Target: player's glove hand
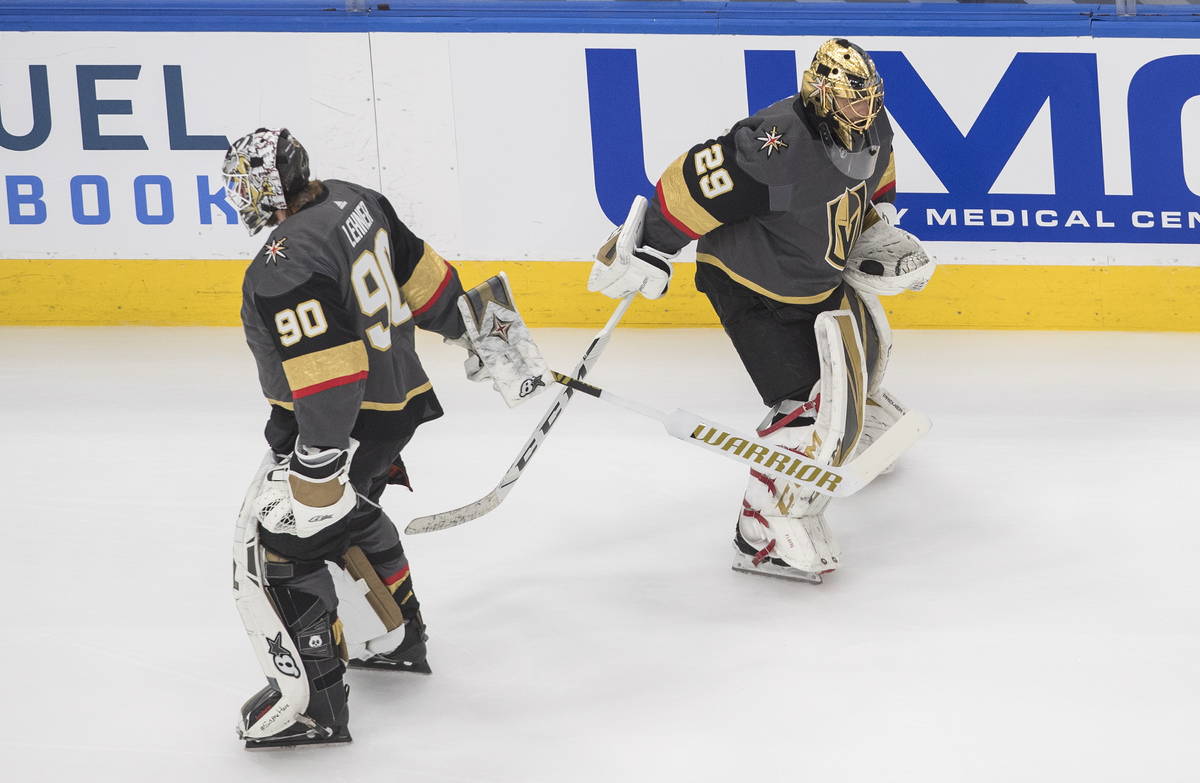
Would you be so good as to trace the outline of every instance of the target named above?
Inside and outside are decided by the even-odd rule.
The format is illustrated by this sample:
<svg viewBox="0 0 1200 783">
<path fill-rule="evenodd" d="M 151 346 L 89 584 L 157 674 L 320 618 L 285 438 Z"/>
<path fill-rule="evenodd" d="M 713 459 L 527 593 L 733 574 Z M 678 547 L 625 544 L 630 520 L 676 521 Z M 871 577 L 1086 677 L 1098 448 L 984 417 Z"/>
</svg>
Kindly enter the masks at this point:
<svg viewBox="0 0 1200 783">
<path fill-rule="evenodd" d="M 907 290 L 921 291 L 931 278 L 936 268 L 936 263 L 916 237 L 881 220 L 863 231 L 849 254 L 844 271 L 845 280 L 858 291 L 878 295 L 895 295 Z"/>
<path fill-rule="evenodd" d="M 667 290 L 671 273 L 671 261 L 676 254 L 662 251 L 644 243 L 642 237 L 648 203 L 644 197 L 638 196 L 634 200 L 625 222 L 614 231 L 598 251 L 588 281 L 588 290 L 619 299 L 638 292 L 649 299 L 661 298 Z"/>
<path fill-rule="evenodd" d="M 464 361 L 464 369 L 467 378 L 474 382 L 483 382 L 491 379 L 491 375 L 472 346 L 468 338 L 465 334 L 457 338 L 443 338 L 445 343 L 457 346 L 467 351 L 467 357 Z"/>
<path fill-rule="evenodd" d="M 667 254 L 652 247 L 643 245 L 634 249 L 626 256 L 614 258 L 610 265 L 597 258 L 588 284 L 589 290 L 597 291 L 613 298 L 620 299 L 634 293 L 640 293 L 648 299 L 658 299 L 666 293 L 672 271 L 671 261 L 675 254 Z M 600 251 L 604 251 L 608 243 Z"/>
<path fill-rule="evenodd" d="M 464 325 L 463 339 L 472 355 L 467 361 L 467 375 L 473 380 L 489 380 L 510 408 L 549 387 L 552 380 L 543 356 L 517 307 L 506 275 L 502 272 L 464 293 L 458 302 Z"/>
</svg>

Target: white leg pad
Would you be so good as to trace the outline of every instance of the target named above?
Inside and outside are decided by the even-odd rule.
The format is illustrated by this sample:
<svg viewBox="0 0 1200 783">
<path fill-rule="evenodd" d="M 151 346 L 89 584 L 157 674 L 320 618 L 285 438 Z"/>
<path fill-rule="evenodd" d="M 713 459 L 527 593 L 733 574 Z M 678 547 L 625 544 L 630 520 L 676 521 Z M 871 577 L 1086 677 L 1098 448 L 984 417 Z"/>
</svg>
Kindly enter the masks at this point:
<svg viewBox="0 0 1200 783">
<path fill-rule="evenodd" d="M 819 406 L 811 401 L 798 411 L 799 403 L 785 403 L 771 411 L 758 434 L 789 449 L 801 451 L 813 458 L 836 465 L 844 464 L 862 436 L 867 382 L 867 360 L 856 319 L 850 310 L 821 313 L 814 322 L 820 361 Z M 739 536 L 758 553 L 750 556 L 739 548 L 734 567 L 738 570 L 765 573 L 819 583 L 821 574 L 837 569 L 841 554 L 823 515 L 830 498 L 806 491 L 800 486 L 752 472 L 738 525 Z M 804 427 L 774 427 L 777 416 L 811 415 L 815 413 L 815 424 Z"/>
<path fill-rule="evenodd" d="M 239 725 L 240 737 L 248 739 L 266 738 L 288 727 L 298 720 L 308 708 L 310 694 L 301 656 L 285 627 L 271 597 L 266 591 L 264 557 L 258 538 L 258 521 L 254 503 L 269 472 L 277 467 L 273 454 L 267 452 L 245 496 L 236 525 L 233 550 L 235 603 L 260 666 L 269 681 L 282 694 L 269 710 L 257 716 L 252 725 Z"/>
<path fill-rule="evenodd" d="M 880 388 L 867 398 L 863 431 L 853 456 L 858 456 L 903 416 L 907 408 L 885 389 Z M 880 475 L 890 473 L 894 467 L 894 463 L 883 470 Z"/>
<path fill-rule="evenodd" d="M 868 355 L 875 353 L 875 359 L 871 366 L 867 366 L 868 378 L 867 396 L 875 395 L 880 389 L 888 364 L 892 347 L 892 334 L 885 310 L 876 295 L 856 292 L 866 315 L 862 320 L 870 323 L 859 323 L 863 334 L 863 342 L 865 346 L 874 343 L 867 351 Z"/>
</svg>

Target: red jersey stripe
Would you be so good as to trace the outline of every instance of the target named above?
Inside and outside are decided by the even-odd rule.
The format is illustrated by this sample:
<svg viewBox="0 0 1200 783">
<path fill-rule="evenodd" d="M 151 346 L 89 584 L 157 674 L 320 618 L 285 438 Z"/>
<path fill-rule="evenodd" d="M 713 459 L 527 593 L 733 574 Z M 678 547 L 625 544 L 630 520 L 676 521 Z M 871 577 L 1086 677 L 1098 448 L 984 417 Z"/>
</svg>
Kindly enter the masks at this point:
<svg viewBox="0 0 1200 783">
<path fill-rule="evenodd" d="M 693 231 L 680 221 L 669 211 L 663 191 L 661 178 L 656 186 L 656 191 L 660 208 L 662 213 L 667 220 L 676 228 L 692 239 L 697 239 L 701 236 Z"/>
<path fill-rule="evenodd" d="M 368 371 L 362 371 L 350 375 L 334 378 L 324 382 L 316 384 L 293 391 L 293 400 L 300 399 L 317 393 L 327 389 L 350 384 L 366 378 L 368 375 Z"/>
<path fill-rule="evenodd" d="M 413 317 L 420 316 L 431 308 L 440 298 L 452 279 L 453 273 L 453 268 L 447 264 L 447 270 L 443 279 L 434 293 L 422 306 L 413 311 Z"/>
</svg>

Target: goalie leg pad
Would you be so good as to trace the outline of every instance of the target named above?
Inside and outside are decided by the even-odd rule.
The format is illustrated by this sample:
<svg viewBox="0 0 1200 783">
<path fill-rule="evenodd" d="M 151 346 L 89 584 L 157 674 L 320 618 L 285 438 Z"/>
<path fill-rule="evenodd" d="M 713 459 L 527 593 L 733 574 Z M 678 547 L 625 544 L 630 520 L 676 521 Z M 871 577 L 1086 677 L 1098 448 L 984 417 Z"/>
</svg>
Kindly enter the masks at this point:
<svg viewBox="0 0 1200 783">
<path fill-rule="evenodd" d="M 307 682 L 310 700 L 304 714 L 318 725 L 336 732 L 348 724 L 348 707 L 344 681 L 345 664 L 341 628 L 336 617 L 336 599 L 331 578 L 323 562 L 291 561 L 267 551 L 265 555 L 268 590 L 288 636 L 294 643 L 302 676 Z"/>
<path fill-rule="evenodd" d="M 359 546 L 351 546 L 344 555 L 342 562 L 344 568 L 354 580 L 364 582 L 366 600 L 379 618 L 388 633 L 404 625 L 404 616 L 392 592 L 384 583 L 375 570 L 367 556 Z M 405 579 L 407 579 L 407 563 L 405 569 Z"/>
<path fill-rule="evenodd" d="M 274 455 L 268 452 L 248 489 L 237 521 L 234 548 L 234 599 L 255 653 L 267 680 L 267 686 L 243 706 L 239 732 L 249 745 L 286 735 L 292 741 L 325 741 L 343 731 L 347 723 L 346 691 L 341 679 L 345 668 L 339 655 L 334 616 L 335 601 L 327 573 L 268 553 L 259 541 L 255 502 L 269 471 L 276 469 Z"/>
<path fill-rule="evenodd" d="M 275 469 L 275 457 L 269 451 L 260 466 L 245 496 L 235 529 L 233 590 L 236 605 L 257 659 L 268 681 L 268 685 L 277 695 L 260 693 L 244 705 L 239 733 L 245 739 L 261 739 L 287 729 L 303 716 L 309 701 L 309 688 L 299 651 L 287 631 L 272 598 L 266 590 L 264 552 L 259 543 L 257 516 L 254 503 L 270 470 Z"/>
<path fill-rule="evenodd" d="M 822 375 L 812 398 L 802 405 L 790 400 L 775 407 L 759 427 L 759 435 L 788 448 L 837 466 L 846 462 L 862 432 L 866 386 L 866 356 L 852 313 L 846 309 L 818 314 L 815 326 Z M 777 560 L 809 577 L 836 569 L 841 555 L 823 516 L 829 497 L 806 492 L 797 484 L 778 481 L 752 470 L 737 529 L 742 542 L 755 549 L 759 563 Z M 745 553 L 740 546 L 736 569 Z"/>
<path fill-rule="evenodd" d="M 877 296 L 849 288 L 842 306 L 851 311 L 862 336 L 868 371 L 868 382 L 864 412 L 862 432 L 854 452 L 855 457 L 861 453 L 876 440 L 905 413 L 906 407 L 893 395 L 883 388 L 882 383 L 887 368 L 892 346 L 892 334 L 885 311 Z M 882 473 L 887 474 L 893 469 L 890 465 Z"/>
<path fill-rule="evenodd" d="M 880 389 L 888 364 L 892 347 L 892 334 L 885 310 L 877 296 L 847 287 L 840 308 L 850 311 L 857 327 L 862 343 L 868 380 L 867 387 L 867 397 L 872 396 Z"/>
<path fill-rule="evenodd" d="M 855 458 L 864 451 L 900 419 L 908 409 L 893 395 L 885 389 L 881 388 L 867 398 L 864 420 L 863 432 L 855 451 Z M 880 475 L 890 473 L 894 467 L 894 462 L 881 471 Z"/>
<path fill-rule="evenodd" d="M 828 392 L 832 397 L 830 405 L 822 405 L 818 411 L 817 428 L 825 440 L 815 457 L 836 466 L 844 464 L 852 453 L 861 433 L 867 385 L 865 352 L 852 312 L 839 310 L 822 313 L 816 318 L 816 327 L 822 374 L 820 383 L 823 404 Z"/>
<path fill-rule="evenodd" d="M 383 633 L 353 645 L 352 667 L 379 665 L 378 668 L 399 669 L 427 674 L 431 671 L 426 660 L 428 635 L 412 587 L 409 564 L 398 541 L 393 547 L 376 553 L 368 553 L 356 546 L 350 548 L 343 561 L 347 572 L 356 583 L 383 626 Z"/>
</svg>

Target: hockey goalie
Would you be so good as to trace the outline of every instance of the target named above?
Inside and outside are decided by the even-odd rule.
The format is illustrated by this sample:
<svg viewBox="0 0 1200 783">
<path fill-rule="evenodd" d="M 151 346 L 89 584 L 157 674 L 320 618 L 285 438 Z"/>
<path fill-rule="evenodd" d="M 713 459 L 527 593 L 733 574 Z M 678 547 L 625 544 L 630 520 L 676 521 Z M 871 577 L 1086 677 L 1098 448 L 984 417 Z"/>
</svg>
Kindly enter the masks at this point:
<svg viewBox="0 0 1200 783">
<path fill-rule="evenodd" d="M 692 146 L 662 173 L 652 200 L 637 199 L 626 221 L 598 252 L 587 287 L 618 299 L 636 293 L 655 300 L 667 293 L 674 258 L 686 244 L 698 240 L 696 287 L 707 296 L 768 410 L 758 426 L 759 437 L 820 462 L 838 467 L 855 458 L 904 414 L 904 407 L 882 387 L 891 347 L 891 332 L 877 296 L 922 290 L 936 266 L 917 239 L 895 226 L 893 133 L 885 113 L 883 83 L 868 53 L 844 38 L 823 42 L 803 75 L 801 90 L 736 123 L 724 134 Z M 736 516 L 734 569 L 815 583 L 840 566 L 841 554 L 825 517 L 829 498 L 754 470 Z"/>
<path fill-rule="evenodd" d="M 455 268 L 401 222 L 387 197 L 351 182 L 311 179 L 307 152 L 287 130 L 259 129 L 237 140 L 226 153 L 223 169 L 227 195 L 250 233 L 273 229 L 245 272 L 241 318 L 270 412 L 265 433 L 269 449 L 242 503 L 234 549 L 234 598 L 267 684 L 243 706 L 239 732 L 248 749 L 350 741 L 346 666 L 428 673 L 426 625 L 407 557 L 394 524 L 379 504 L 387 485 L 410 483 L 400 454 L 419 426 L 444 413 L 414 348 L 414 327 L 430 330 L 467 350 L 466 371 L 471 380 L 490 381 L 510 407 L 546 388 L 548 370 L 515 306 L 503 273 L 464 293 Z M 354 644 L 339 618 L 334 573 L 368 602 L 379 632 Z"/>
</svg>

